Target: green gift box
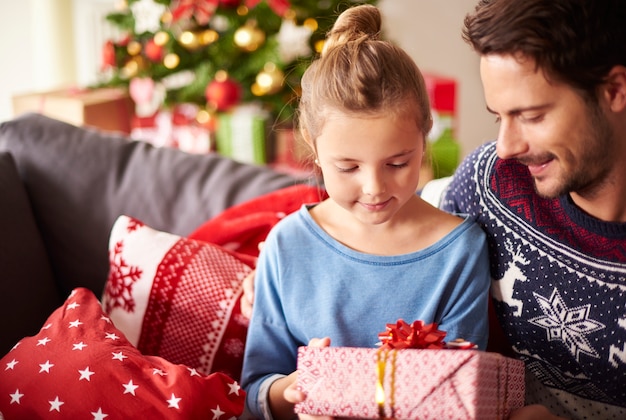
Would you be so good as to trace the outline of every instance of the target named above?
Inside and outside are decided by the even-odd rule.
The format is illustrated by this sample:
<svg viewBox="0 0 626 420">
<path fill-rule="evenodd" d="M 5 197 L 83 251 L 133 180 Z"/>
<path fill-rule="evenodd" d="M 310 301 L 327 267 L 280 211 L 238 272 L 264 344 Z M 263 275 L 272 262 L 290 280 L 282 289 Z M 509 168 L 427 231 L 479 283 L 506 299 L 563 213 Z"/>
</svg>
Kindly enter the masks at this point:
<svg viewBox="0 0 626 420">
<path fill-rule="evenodd" d="M 268 123 L 270 115 L 259 107 L 252 105 L 243 105 L 230 112 L 219 114 L 216 135 L 216 148 L 219 153 L 244 163 L 261 164 L 266 164 L 271 161 L 272 147 L 271 131 Z"/>
</svg>

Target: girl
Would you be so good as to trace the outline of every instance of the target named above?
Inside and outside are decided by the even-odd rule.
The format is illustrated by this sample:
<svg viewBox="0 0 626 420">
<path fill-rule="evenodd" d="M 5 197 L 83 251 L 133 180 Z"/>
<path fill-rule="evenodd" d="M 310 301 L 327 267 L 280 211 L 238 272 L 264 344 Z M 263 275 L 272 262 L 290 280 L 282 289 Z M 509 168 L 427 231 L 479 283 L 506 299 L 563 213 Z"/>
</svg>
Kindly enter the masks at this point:
<svg viewBox="0 0 626 420">
<path fill-rule="evenodd" d="M 374 347 L 386 323 L 402 319 L 437 323 L 439 328 L 447 332 L 446 341 L 459 338 L 474 342 L 481 348 L 486 347 L 489 279 L 487 251 L 484 232 L 471 220 L 445 213 L 428 204 L 416 195 L 426 138 L 432 124 L 429 102 L 422 75 L 408 54 L 391 43 L 380 40 L 381 17 L 378 9 L 370 4 L 349 8 L 341 14 L 327 37 L 321 57 L 312 63 L 303 77 L 299 116 L 301 134 L 315 156 L 329 198 L 315 205 L 306 205 L 277 224 L 268 236 L 258 260 L 253 311 L 245 351 L 242 384 L 247 393 L 247 409 L 257 418 L 293 418 L 293 404 L 307 397 L 295 389 L 297 347 L 304 345 Z"/>
</svg>

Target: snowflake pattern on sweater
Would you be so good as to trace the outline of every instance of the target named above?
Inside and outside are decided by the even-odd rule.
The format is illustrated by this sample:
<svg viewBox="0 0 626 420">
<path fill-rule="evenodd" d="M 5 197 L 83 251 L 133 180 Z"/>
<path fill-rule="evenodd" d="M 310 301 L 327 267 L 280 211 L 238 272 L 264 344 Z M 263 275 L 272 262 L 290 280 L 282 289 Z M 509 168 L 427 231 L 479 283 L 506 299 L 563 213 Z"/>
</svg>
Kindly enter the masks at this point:
<svg viewBox="0 0 626 420">
<path fill-rule="evenodd" d="M 442 207 L 446 210 L 474 215 L 487 233 L 490 256 L 493 301 L 501 324 L 514 352 L 526 363 L 527 373 L 538 386 L 529 386 L 526 402 L 564 408 L 564 413 L 575 418 L 601 414 L 598 407 L 611 406 L 611 413 L 626 414 L 626 339 L 626 223 L 609 223 L 600 221 L 579 210 L 568 196 L 548 200 L 537 195 L 527 168 L 513 160 L 497 159 L 494 142 L 477 148 L 460 166 L 442 201 Z"/>
</svg>

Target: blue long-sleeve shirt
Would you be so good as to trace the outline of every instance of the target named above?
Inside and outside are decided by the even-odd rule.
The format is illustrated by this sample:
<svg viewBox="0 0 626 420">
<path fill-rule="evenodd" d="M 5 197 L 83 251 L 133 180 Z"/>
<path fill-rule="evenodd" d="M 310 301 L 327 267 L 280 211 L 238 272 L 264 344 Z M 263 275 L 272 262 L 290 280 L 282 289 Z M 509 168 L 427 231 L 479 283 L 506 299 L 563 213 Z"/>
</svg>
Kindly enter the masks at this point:
<svg viewBox="0 0 626 420">
<path fill-rule="evenodd" d="M 255 282 L 255 302 L 247 337 L 242 378 L 242 384 L 247 393 L 247 408 L 256 418 L 269 417 L 266 400 L 270 382 L 276 379 L 276 374 L 287 375 L 296 370 L 297 346 L 307 345 L 311 338 L 330 337 L 332 346 L 375 347 L 378 340 L 378 333 L 385 330 L 385 325 L 403 319 L 408 322 L 420 319 L 426 323 L 436 322 L 439 329 L 447 332 L 446 341 L 461 337 L 482 347 L 486 346 L 488 331 L 489 264 L 484 233 L 472 220 L 466 219 L 437 243 L 417 252 L 393 256 L 372 255 L 356 251 L 343 245 L 331 237 L 313 221 L 307 207 L 303 206 L 299 211 L 286 217 L 269 234 L 258 261 Z"/>
</svg>

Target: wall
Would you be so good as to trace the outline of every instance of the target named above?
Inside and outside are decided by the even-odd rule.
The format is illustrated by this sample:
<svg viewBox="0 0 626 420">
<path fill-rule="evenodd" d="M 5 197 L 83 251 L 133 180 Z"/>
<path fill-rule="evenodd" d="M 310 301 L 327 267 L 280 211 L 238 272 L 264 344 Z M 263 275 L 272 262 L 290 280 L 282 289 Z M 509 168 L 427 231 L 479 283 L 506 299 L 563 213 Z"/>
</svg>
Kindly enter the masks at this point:
<svg viewBox="0 0 626 420">
<path fill-rule="evenodd" d="M 381 0 L 379 4 L 384 16 L 383 28 L 386 36 L 404 48 L 424 72 L 432 72 L 457 79 L 457 115 L 458 119 L 457 136 L 462 146 L 464 155 L 482 143 L 496 138 L 497 128 L 494 117 L 486 111 L 479 71 L 479 59 L 475 52 L 462 40 L 461 31 L 465 15 L 473 10 L 478 0 Z"/>
<path fill-rule="evenodd" d="M 113 7 L 117 0 L 0 0 L 0 15 L 5 17 L 0 38 L 0 121 L 12 118 L 11 95 L 37 90 L 43 90 L 72 85 L 81 85 L 94 79 L 89 77 L 89 73 L 94 71 L 93 61 L 99 58 L 99 50 L 84 48 L 90 39 L 99 39 L 103 35 L 89 32 L 89 28 L 97 26 L 93 21 L 94 17 L 81 12 L 86 3 L 91 2 L 94 8 L 101 11 L 103 7 Z M 486 112 L 478 70 L 478 57 L 461 39 L 461 30 L 463 18 L 473 7 L 477 0 L 381 0 L 379 4 L 384 15 L 385 35 L 407 50 L 423 71 L 437 73 L 458 79 L 458 127 L 457 135 L 465 154 L 484 141 L 494 139 L 497 132 L 493 118 Z M 76 57 L 77 47 L 82 52 Z"/>
</svg>

